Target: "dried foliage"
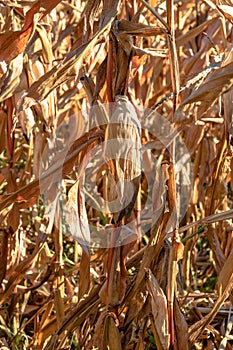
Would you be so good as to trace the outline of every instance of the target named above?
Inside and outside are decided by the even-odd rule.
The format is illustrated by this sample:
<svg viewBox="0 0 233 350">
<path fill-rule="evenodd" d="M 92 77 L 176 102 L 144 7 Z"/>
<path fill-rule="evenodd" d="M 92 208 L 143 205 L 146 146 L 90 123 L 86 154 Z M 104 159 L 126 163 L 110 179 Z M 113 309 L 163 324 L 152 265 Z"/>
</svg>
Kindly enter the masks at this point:
<svg viewBox="0 0 233 350">
<path fill-rule="evenodd" d="M 233 54 L 232 39 L 233 4 L 231 0 L 180 1 L 124 0 L 11 1 L 3 0 L 0 4 L 0 311 L 0 349 L 113 349 L 181 349 L 232 349 L 233 255 L 233 162 L 232 157 L 233 103 Z M 96 180 L 91 182 L 93 175 L 89 167 L 91 161 L 97 169 Z M 118 197 L 121 206 L 113 211 L 110 207 Z M 141 215 L 147 203 L 151 204 L 145 215 Z M 140 171 L 143 162 L 146 171 Z M 87 245 L 93 238 L 95 244 Z M 146 150 L 143 158 L 140 150 Z"/>
</svg>

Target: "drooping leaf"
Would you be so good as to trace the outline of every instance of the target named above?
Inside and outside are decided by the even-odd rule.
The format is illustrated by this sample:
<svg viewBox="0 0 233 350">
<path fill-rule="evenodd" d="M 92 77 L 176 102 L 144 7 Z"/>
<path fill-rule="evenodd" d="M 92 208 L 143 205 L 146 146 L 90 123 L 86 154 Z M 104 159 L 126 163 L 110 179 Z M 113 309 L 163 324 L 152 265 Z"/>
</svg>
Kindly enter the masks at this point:
<svg viewBox="0 0 233 350">
<path fill-rule="evenodd" d="M 210 73 L 205 82 L 195 91 L 186 99 L 182 102 L 181 106 L 192 103 L 202 101 L 208 106 L 212 104 L 215 100 L 217 98 L 221 95 L 226 92 L 232 87 L 233 83 L 233 61 L 225 66 L 221 67 Z"/>
<path fill-rule="evenodd" d="M 27 92 L 27 96 L 21 108 L 29 106 L 35 103 L 31 100 L 40 101 L 47 97 L 51 91 L 70 79 L 71 77 L 75 77 L 77 73 L 77 67 L 81 67 L 82 63 L 92 51 L 96 45 L 103 35 L 107 35 L 110 29 L 111 24 L 117 12 L 119 1 L 120 0 L 109 3 L 110 11 L 105 13 L 104 9 L 102 16 L 103 20 L 100 26 L 100 30 L 86 43 L 77 48 L 70 52 L 66 59 L 60 64 L 56 66 L 49 71 L 42 77 L 31 86 Z"/>
<path fill-rule="evenodd" d="M 9 62 L 23 52 L 33 31 L 33 25 L 34 15 L 38 12 L 40 7 L 38 3 L 37 3 L 26 13 L 25 22 L 23 27 L 21 31 L 4 33 L 0 34 L 0 61 L 4 61 Z"/>
<path fill-rule="evenodd" d="M 157 348 L 163 350 L 169 349 L 169 342 L 168 321 L 168 317 L 167 302 L 166 297 L 163 291 L 159 285 L 156 279 L 149 269 L 147 272 L 147 287 L 150 293 L 151 297 L 151 303 L 153 318 L 153 329 L 156 342 Z"/>
</svg>

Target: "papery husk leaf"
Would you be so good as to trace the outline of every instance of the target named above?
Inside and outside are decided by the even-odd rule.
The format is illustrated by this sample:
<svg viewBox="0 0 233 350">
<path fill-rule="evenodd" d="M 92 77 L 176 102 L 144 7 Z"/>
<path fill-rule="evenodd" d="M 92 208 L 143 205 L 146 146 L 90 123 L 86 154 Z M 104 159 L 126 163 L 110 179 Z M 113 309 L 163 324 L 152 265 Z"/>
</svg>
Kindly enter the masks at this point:
<svg viewBox="0 0 233 350">
<path fill-rule="evenodd" d="M 110 122 L 106 130 L 105 137 L 106 146 L 105 147 L 105 158 L 108 164 L 110 173 L 109 179 L 113 182 L 112 189 L 109 194 L 109 201 L 116 200 L 117 197 L 123 211 L 131 202 L 132 206 L 136 199 L 141 171 L 141 142 L 140 138 L 141 128 L 140 124 L 133 106 L 126 97 L 120 96 L 116 98 L 116 104 L 113 113 L 110 118 Z M 114 187 L 114 180 L 116 184 Z"/>
</svg>

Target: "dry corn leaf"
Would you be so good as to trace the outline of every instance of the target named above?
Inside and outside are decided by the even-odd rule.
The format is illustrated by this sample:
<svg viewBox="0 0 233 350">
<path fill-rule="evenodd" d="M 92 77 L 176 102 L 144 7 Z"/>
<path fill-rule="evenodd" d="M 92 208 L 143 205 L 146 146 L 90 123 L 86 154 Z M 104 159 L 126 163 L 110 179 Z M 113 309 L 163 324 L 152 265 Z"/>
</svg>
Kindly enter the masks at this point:
<svg viewBox="0 0 233 350">
<path fill-rule="evenodd" d="M 16 232 L 19 226 L 20 220 L 20 216 L 19 207 L 17 203 L 15 203 L 10 211 L 8 215 L 7 222 L 8 220 L 8 227 L 12 229 L 13 232 Z"/>
<path fill-rule="evenodd" d="M 154 182 L 152 193 L 153 213 L 153 220 L 157 221 L 162 211 L 165 204 L 166 196 L 166 188 L 165 184 L 166 180 L 162 169 L 163 168 L 158 165 L 155 177 Z"/>
<path fill-rule="evenodd" d="M 23 70 L 23 58 L 22 54 L 19 54 L 18 56 L 11 60 L 12 61 L 8 64 L 8 68 L 6 72 L 2 77 L 0 81 L 0 102 L 12 96 L 12 95 L 18 87 L 20 83 L 20 77 Z"/>
<path fill-rule="evenodd" d="M 36 30 L 38 33 L 41 40 L 42 48 L 42 55 L 45 63 L 47 64 L 51 64 L 53 59 L 53 52 L 51 47 L 51 43 L 48 37 L 48 33 L 47 33 L 45 28 L 37 25 Z"/>
<path fill-rule="evenodd" d="M 14 268 L 14 272 L 11 275 L 8 281 L 4 291 L 0 293 L 0 303 L 4 303 L 14 290 L 17 285 L 24 279 L 24 275 L 26 272 L 38 258 L 38 256 L 41 251 L 43 247 L 43 244 L 39 245 L 41 246 L 35 248 L 34 251 L 30 257 L 26 258 L 22 261 Z"/>
<path fill-rule="evenodd" d="M 224 264 L 218 276 L 218 280 L 217 287 L 219 297 L 221 297 L 228 285 L 233 283 L 233 266 L 232 262 L 233 256 L 233 250 L 232 250 Z"/>
<path fill-rule="evenodd" d="M 193 126 L 189 126 L 185 127 L 186 140 L 185 144 L 190 154 L 192 155 L 195 151 L 202 140 L 204 136 L 205 131 L 205 127 L 198 125 L 191 125 Z"/>
<path fill-rule="evenodd" d="M 103 348 L 103 332 L 105 320 L 107 313 L 105 310 L 104 312 L 102 312 L 97 321 L 94 328 L 94 335 L 92 339 L 91 344 L 89 344 L 88 350 L 94 347 L 101 348 Z"/>
<path fill-rule="evenodd" d="M 218 5 L 217 7 L 218 9 L 227 19 L 232 21 L 233 17 L 233 3 L 231 6 L 227 5 Z"/>
<path fill-rule="evenodd" d="M 19 122 L 25 135 L 28 139 L 29 141 L 32 134 L 33 128 L 35 125 L 35 117 L 32 109 L 30 108 L 27 109 L 22 111 L 21 111 L 18 115 Z M 20 101 L 23 95 L 23 93 L 19 93 L 14 95 L 17 100 L 19 97 L 19 101 Z M 35 149 L 34 154 L 37 154 L 36 153 L 37 149 L 35 146 L 34 151 Z M 35 159 L 36 159 L 36 155 L 35 155 Z"/>
<path fill-rule="evenodd" d="M 0 154 L 6 147 L 6 135 L 7 119 L 7 115 L 4 111 L 0 110 Z"/>
<path fill-rule="evenodd" d="M 218 18 L 219 17 L 214 17 L 216 18 L 212 18 L 202 23 L 198 26 L 187 31 L 187 33 L 181 35 L 176 38 L 176 42 L 177 46 L 181 46 L 185 44 L 203 32 L 207 27 L 212 25 Z"/>
<path fill-rule="evenodd" d="M 54 305 L 52 301 L 50 301 L 46 306 L 45 310 L 43 310 L 43 311 L 40 322 L 38 328 L 38 337 L 37 342 L 38 340 L 38 346 L 41 347 L 44 343 L 44 342 L 48 335 L 46 335 L 44 334 L 45 326 L 50 323 L 49 322 L 51 315 L 51 313 L 53 310 Z M 49 335 L 53 333 L 55 330 L 54 328 L 51 333 Z"/>
<path fill-rule="evenodd" d="M 179 228 L 179 231 L 180 233 L 185 231 L 190 228 L 198 225 L 202 225 L 214 223 L 221 221 L 227 220 L 233 218 L 233 209 L 229 210 L 227 210 L 227 211 L 214 214 L 211 215 L 196 221 Z"/>
<path fill-rule="evenodd" d="M 102 12 L 100 18 L 100 27 L 101 29 L 108 26 L 109 23 L 113 21 L 114 20 L 119 10 L 120 4 L 121 3 L 120 0 L 103 0 L 103 7 Z"/>
<path fill-rule="evenodd" d="M 115 248 L 110 248 L 109 252 L 108 269 L 108 274 L 107 279 L 103 285 L 101 289 L 99 294 L 101 301 L 107 305 L 114 307 L 118 305 L 122 302 L 124 296 L 125 290 L 125 286 L 123 286 L 122 281 L 123 283 L 121 276 L 121 268 L 120 264 L 121 258 L 120 253 L 121 255 L 121 247 L 113 247 Z"/>
<path fill-rule="evenodd" d="M 25 21 L 24 25 L 21 31 L 4 33 L 0 34 L 0 61 L 4 61 L 9 62 L 15 58 L 24 51 L 25 48 L 32 33 L 33 29 L 33 25 L 34 15 L 38 12 L 40 7 L 39 4 L 35 4 L 26 14 Z"/>
<path fill-rule="evenodd" d="M 8 237 L 9 235 L 7 231 L 5 229 L 2 233 L 1 242 L 0 256 L 1 260 L 0 269 L 0 285 L 2 285 L 2 282 L 5 277 L 6 273 L 7 262 L 8 250 Z"/>
<path fill-rule="evenodd" d="M 177 350 L 187 350 L 189 349 L 188 338 L 188 325 L 183 314 L 182 314 L 180 309 L 179 304 L 176 298 L 175 297 L 174 304 L 174 320 L 175 332 L 175 336 L 176 340 L 175 341 L 174 348 Z"/>
<path fill-rule="evenodd" d="M 57 328 L 57 323 L 55 318 L 48 318 L 45 326 L 40 329 L 38 342 L 39 344 L 39 350 L 43 350 L 44 348 L 45 341 L 46 341 L 56 332 Z"/>
<path fill-rule="evenodd" d="M 94 20 L 101 2 L 101 0 L 88 0 L 84 10 L 83 13 L 82 17 L 84 18 L 85 24 L 85 30 L 83 34 L 83 42 L 85 42 L 89 40 L 93 34 Z"/>
<path fill-rule="evenodd" d="M 101 288 L 99 295 L 102 302 L 108 305 L 115 306 L 119 305 L 122 301 L 125 295 L 126 287 L 126 278 L 127 274 L 126 263 L 126 259 L 128 255 L 137 240 L 137 236 L 128 226 L 122 225 L 116 228 L 110 227 L 109 230 L 106 226 L 105 235 L 105 241 L 110 240 L 110 245 L 108 263 L 108 275 L 106 280 Z M 105 242 L 105 246 L 109 245 Z"/>
<path fill-rule="evenodd" d="M 55 295 L 54 300 L 54 304 L 56 312 L 57 324 L 59 326 L 61 325 L 64 319 L 64 305 L 63 298 L 62 298 L 60 290 L 55 290 L 54 293 Z"/>
<path fill-rule="evenodd" d="M 83 178 L 77 181 L 72 187 L 69 192 L 68 196 L 68 200 L 65 208 L 66 212 L 65 214 L 67 223 L 69 226 L 69 231 L 72 235 L 74 239 L 78 241 L 82 246 L 90 245 L 90 233 L 87 215 L 85 205 L 85 196 L 82 189 L 83 183 Z"/>
<path fill-rule="evenodd" d="M 148 268 L 146 278 L 147 276 L 147 288 L 150 293 L 151 297 L 151 304 L 154 323 L 153 332 L 154 330 L 154 335 L 156 342 L 156 344 L 159 350 L 164 350 L 169 349 L 169 343 L 168 320 L 167 300 L 163 291 L 159 285 L 156 279 L 150 270 Z"/>
<path fill-rule="evenodd" d="M 33 4 L 33 7 L 40 6 L 42 14 L 41 18 L 45 17 L 48 13 L 50 13 L 52 9 L 56 7 L 61 1 L 62 0 L 49 0 L 51 1 L 43 0 L 38 0 L 34 6 Z"/>
<path fill-rule="evenodd" d="M 174 230 L 176 227 L 179 213 L 178 215 L 177 210 L 177 205 L 176 200 L 177 202 L 176 195 L 177 197 L 176 189 L 175 170 L 174 164 L 172 163 L 170 163 L 167 170 L 168 174 L 167 185 L 168 189 L 167 194 L 168 205 L 169 211 L 171 216 L 168 223 L 170 227 L 169 230 L 170 231 Z"/>
<path fill-rule="evenodd" d="M 105 31 L 103 30 L 90 41 L 77 49 L 72 52 L 72 57 L 68 61 L 58 65 L 53 68 L 49 71 L 37 81 L 33 83 L 27 92 L 27 96 L 26 96 L 21 109 L 26 108 L 34 104 L 33 100 L 36 101 L 40 101 L 46 98 L 52 91 L 52 90 L 56 88 L 76 75 L 75 66 L 82 63 L 85 58 L 91 51 L 98 40 L 100 35 Z"/>
<path fill-rule="evenodd" d="M 221 342 L 219 330 L 224 333 L 224 320 L 232 296 L 228 293 L 232 287 L 230 263 L 225 265 L 226 276 L 221 271 L 232 247 L 232 161 L 227 173 L 221 157 L 232 157 L 232 88 L 215 101 L 205 101 L 206 96 L 214 99 L 224 81 L 218 79 L 212 92 L 208 90 L 200 105 L 188 103 L 182 108 L 181 119 L 174 126 L 171 119 L 177 103 L 181 103 L 208 83 L 209 78 L 232 61 L 232 0 L 206 0 L 201 4 L 194 1 L 176 2 L 170 0 L 159 3 L 153 0 L 127 1 L 108 0 L 44 1 L 0 1 L 0 33 L 10 33 L 17 44 L 13 49 L 13 54 L 23 51 L 8 63 L 0 61 L 0 153 L 1 238 L 0 242 L 2 291 L 8 294 L 0 314 L 1 332 L 0 347 L 36 348 L 40 350 L 67 349 L 76 343 L 83 349 L 103 348 L 103 332 L 105 325 L 107 342 L 117 339 L 117 343 L 111 346 L 142 350 L 153 345 L 157 324 L 151 316 L 152 300 L 145 284 L 145 268 L 149 268 L 155 273 L 159 287 L 151 286 L 162 302 L 161 311 L 166 303 L 159 292 L 169 285 L 172 297 L 177 283 L 173 312 L 174 328 L 174 350 L 187 348 L 187 325 L 180 311 L 181 306 L 187 320 L 190 334 L 190 346 L 199 347 L 204 336 L 198 339 L 205 327 L 216 336 L 216 346 Z M 180 225 L 181 238 L 185 243 L 185 254 L 179 265 L 184 272 L 184 283 L 180 283 L 180 274 L 176 275 L 177 260 L 182 256 L 182 248 L 174 247 L 170 266 L 174 279 L 167 284 L 170 247 L 167 228 L 171 214 L 167 209 L 166 193 L 168 177 L 155 170 L 158 165 L 169 159 L 166 149 L 174 141 L 177 146 L 173 149 L 177 157 L 185 153 L 174 165 L 176 170 L 194 165 L 195 184 L 189 183 L 191 203 Z M 135 107 L 141 129 L 119 125 L 112 126 L 112 133 L 122 138 L 125 149 L 120 142 L 112 156 L 123 155 L 124 159 L 108 159 L 108 169 L 103 157 L 104 133 L 114 110 L 103 104 L 114 99 L 119 94 L 128 96 Z M 57 214 L 70 190 L 76 206 L 75 220 L 85 217 L 93 227 L 94 246 L 87 253 L 69 234 L 65 216 Z M 12 292 L 7 284 L 19 263 L 33 254 L 36 237 L 47 230 L 51 232 L 43 249 L 33 263 L 23 269 L 19 284 Z M 47 195 L 55 196 L 54 209 L 49 222 L 40 194 L 39 169 L 47 139 L 55 152 L 46 154 L 50 166 L 41 177 L 48 186 Z M 125 220 L 116 248 L 111 246 L 114 240 L 106 222 L 112 219 L 104 210 L 104 203 L 110 197 L 120 204 L 115 210 L 116 219 Z M 165 130 L 163 142 L 159 142 L 158 132 L 165 127 L 152 112 L 148 119 L 137 106 L 152 107 L 177 130 L 181 129 L 183 141 L 188 149 L 183 151 L 183 142 L 170 136 L 172 132 Z M 133 169 L 134 159 L 126 159 L 125 152 L 131 150 L 134 137 L 140 137 L 139 148 L 143 157 L 141 178 L 129 180 L 141 172 Z M 177 208 L 185 204 L 178 191 L 185 186 L 186 178 L 183 171 L 176 176 L 177 183 L 169 183 L 169 204 L 172 209 L 177 194 Z M 94 167 L 86 167 L 84 178 L 79 165 L 90 149 L 97 145 L 99 154 L 93 160 Z M 109 285 L 104 292 L 112 305 L 111 312 L 102 304 L 98 295 L 106 272 Z M 32 21 L 27 14 L 24 29 L 32 30 L 29 41 L 22 34 L 24 14 L 28 9 L 35 10 L 35 6 L 40 6 Z M 216 301 L 216 293 L 207 293 L 202 287 L 213 289 L 215 279 L 220 281 L 219 295 L 223 295 Z M 34 85 L 35 100 L 23 100 L 25 91 Z M 177 96 L 179 77 L 182 85 L 179 101 L 172 100 L 171 88 Z M 56 181 L 60 177 L 64 196 L 59 201 Z M 93 336 L 96 320 L 102 319 L 97 330 L 99 340 L 97 345 Z M 136 232 L 142 231 L 142 239 L 135 244 L 136 234 L 130 231 L 127 226 Z M 99 206 L 92 205 L 93 199 L 82 196 L 84 191 L 98 201 Z M 56 152 L 55 143 L 69 152 Z M 138 191 L 137 201 L 133 211 L 133 194 Z M 191 164 L 185 163 L 184 158 L 191 152 Z M 198 322 L 202 312 L 209 312 L 202 322 Z M 118 197 L 122 199 L 124 205 L 130 204 L 130 208 L 123 209 Z M 231 350 L 231 341 L 227 337 L 226 348 Z M 70 129 L 76 136 L 70 143 Z M 72 114 L 77 115 L 77 123 L 72 122 Z M 84 135 L 87 125 L 94 128 Z M 72 190 L 72 186 L 78 179 L 79 185 Z M 106 247 L 114 248 L 109 256 Z M 8 126 L 8 139 L 3 135 Z M 197 278 L 193 279 L 190 271 L 194 271 Z M 46 15 L 58 3 L 57 9 Z M 174 42 L 178 47 L 176 59 Z M 27 103 L 35 104 L 26 110 Z M 96 250 L 96 243 L 104 248 Z M 178 73 L 177 60 L 182 71 Z M 208 216 L 217 208 L 218 213 Z M 105 323 L 106 315 L 112 318 Z M 124 130 L 129 142 L 124 140 Z M 225 153 L 220 152 L 225 143 Z M 49 269 L 40 270 L 45 264 Z M 83 76 L 82 84 L 77 80 Z M 23 110 L 18 114 L 20 104 Z M 169 306 L 173 299 L 169 296 Z M 159 28 L 160 22 L 165 30 Z"/>
<path fill-rule="evenodd" d="M 203 70 L 206 65 L 206 57 L 205 53 L 209 51 L 211 49 L 212 45 L 209 39 L 210 37 L 214 40 L 219 34 L 221 27 L 221 23 L 220 19 L 216 19 L 212 25 L 208 27 L 201 41 L 199 50 L 195 49 L 194 48 L 194 53 L 185 60 L 185 62 L 180 66 L 181 70 L 181 74 L 185 77 L 185 81 L 188 76 L 196 76 L 197 72 L 200 72 L 201 77 L 204 78 L 206 77 L 205 71 Z M 213 66 L 216 67 L 216 64 Z"/>
<path fill-rule="evenodd" d="M 103 349 L 104 350 L 120 350 L 122 349 L 121 344 L 120 335 L 118 330 L 116 326 L 114 318 L 110 315 L 107 315 L 105 320 L 104 329 Z"/>
<path fill-rule="evenodd" d="M 116 52 L 116 57 L 115 59 L 117 68 L 116 71 L 116 79 L 115 86 L 113 86 L 113 96 L 124 94 L 125 94 L 126 89 L 125 88 L 127 81 L 129 73 L 129 66 L 131 58 L 132 52 L 132 46 L 133 42 L 132 38 L 124 35 L 123 35 L 119 37 L 118 36 L 119 42 L 118 48 Z"/>
<path fill-rule="evenodd" d="M 135 55 L 140 56 L 138 57 L 143 58 L 142 61 L 146 61 L 147 57 L 144 55 L 149 55 L 153 57 L 167 57 L 167 50 L 162 50 L 150 48 L 143 48 L 143 49 L 133 45 L 133 48 Z"/>
<path fill-rule="evenodd" d="M 61 167 L 63 171 L 63 175 L 69 173 L 73 165 L 76 160 L 78 154 L 89 145 L 96 141 L 103 136 L 103 131 L 98 131 L 94 128 L 92 131 L 85 134 L 74 143 L 71 148 L 66 159 L 63 157 L 52 166 L 41 176 L 40 181 L 43 187 L 43 181 L 46 185 L 47 180 L 48 182 L 54 174 L 59 173 L 60 175 Z M 11 205 L 11 203 L 17 201 L 17 197 L 22 202 L 22 198 L 28 202 L 32 197 L 38 196 L 40 191 L 39 184 L 40 186 L 39 180 L 37 179 L 22 187 L 15 192 L 9 195 L 1 201 L 0 206 L 0 212 L 5 208 Z"/>
<path fill-rule="evenodd" d="M 225 93 L 223 97 L 225 99 L 223 100 L 224 106 L 224 118 L 226 121 L 227 129 L 228 129 L 230 134 L 232 133 L 233 123 L 233 106 L 232 102 L 233 98 L 233 89 L 231 89 L 231 90 Z"/>
<path fill-rule="evenodd" d="M 118 9 L 119 1 L 120 0 L 112 2 L 106 1 L 108 4 L 109 11 L 106 12 L 104 7 L 100 29 L 88 42 L 84 44 L 70 52 L 64 61 L 60 64 L 54 67 L 49 71 L 42 77 L 31 86 L 27 92 L 27 95 L 21 107 L 21 109 L 29 107 L 32 104 L 36 103 L 32 101 L 40 101 L 44 99 L 48 96 L 50 92 L 71 78 L 77 76 L 77 68 L 79 69 L 85 59 L 93 50 L 95 46 L 99 41 L 103 35 L 106 36 L 110 29 L 111 24 L 113 21 Z"/>
<path fill-rule="evenodd" d="M 100 291 L 100 286 L 95 287 L 97 288 L 92 289 L 92 291 L 86 296 L 80 300 L 78 304 L 76 304 L 73 308 L 69 310 L 69 312 L 66 316 L 62 324 L 57 330 L 57 332 L 56 332 L 58 336 L 65 332 L 66 334 L 70 332 L 70 333 L 74 331 L 87 317 L 91 312 L 97 308 L 100 301 L 98 297 L 99 289 Z M 56 321 L 54 318 L 51 324 L 55 322 Z"/>
<path fill-rule="evenodd" d="M 232 273 L 230 277 L 228 274 L 229 279 L 228 280 L 224 282 L 224 290 L 221 291 L 221 295 L 219 296 L 210 312 L 204 317 L 189 328 L 189 339 L 191 344 L 193 344 L 198 338 L 202 333 L 206 326 L 211 323 L 214 318 L 225 301 L 230 295 L 232 291 L 233 285 L 233 277 Z M 225 267 L 228 273 L 229 273 L 228 265 Z"/>
<path fill-rule="evenodd" d="M 107 66 L 107 56 L 100 65 L 97 72 L 96 77 L 96 83 L 95 87 L 94 96 L 95 98 L 99 97 L 100 92 L 104 86 L 105 82 L 106 82 Z"/>
<path fill-rule="evenodd" d="M 115 34 L 120 36 L 125 34 L 134 36 L 141 36 L 145 37 L 146 36 L 151 36 L 165 33 L 164 29 L 157 26 L 151 27 L 153 26 L 147 26 L 141 23 L 136 23 L 128 21 L 123 19 L 124 20 L 121 20 L 116 22 L 114 30 Z"/>
<path fill-rule="evenodd" d="M 181 106 L 200 101 L 204 101 L 206 108 L 212 104 L 220 95 L 228 91 L 232 87 L 233 83 L 233 61 L 225 66 L 219 68 L 209 74 L 205 82 L 195 91 L 186 99 L 182 102 Z"/>
<path fill-rule="evenodd" d="M 90 285 L 90 252 L 87 246 L 82 246 L 82 254 L 80 264 L 79 282 L 79 286 L 78 295 L 79 300 L 88 292 Z M 83 219 L 81 218 L 80 218 L 81 220 Z"/>
</svg>

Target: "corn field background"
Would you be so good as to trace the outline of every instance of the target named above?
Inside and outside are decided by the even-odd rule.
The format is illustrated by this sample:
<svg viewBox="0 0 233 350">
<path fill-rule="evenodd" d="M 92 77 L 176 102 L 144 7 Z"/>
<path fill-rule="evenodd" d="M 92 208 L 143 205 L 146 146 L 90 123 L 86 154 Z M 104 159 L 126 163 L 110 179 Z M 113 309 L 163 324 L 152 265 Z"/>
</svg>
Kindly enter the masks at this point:
<svg viewBox="0 0 233 350">
<path fill-rule="evenodd" d="M 232 349 L 233 343 L 233 262 L 233 161 L 232 157 L 233 103 L 233 4 L 231 0 L 176 1 L 136 0 L 41 0 L 35 1 L 1 0 L 0 5 L 0 349 L 64 349 L 148 350 L 157 349 Z M 121 207 L 111 213 L 111 205 L 119 196 Z"/>
</svg>

